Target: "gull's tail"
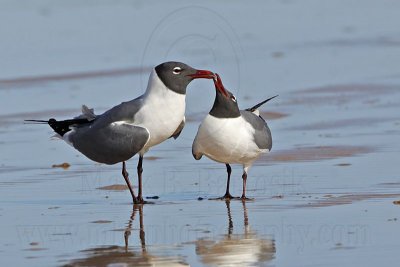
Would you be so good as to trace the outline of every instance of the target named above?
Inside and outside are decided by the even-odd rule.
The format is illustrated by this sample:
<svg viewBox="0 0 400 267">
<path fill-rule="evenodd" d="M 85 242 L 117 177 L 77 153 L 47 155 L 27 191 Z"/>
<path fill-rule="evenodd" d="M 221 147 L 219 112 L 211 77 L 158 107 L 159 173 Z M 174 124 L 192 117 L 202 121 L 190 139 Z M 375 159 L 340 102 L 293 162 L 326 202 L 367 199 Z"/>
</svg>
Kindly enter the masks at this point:
<svg viewBox="0 0 400 267">
<path fill-rule="evenodd" d="M 254 112 L 256 110 L 261 106 L 267 102 L 279 96 L 277 95 L 274 96 L 269 98 L 261 102 L 250 108 L 246 109 L 246 111 Z"/>
<path fill-rule="evenodd" d="M 55 132 L 61 136 L 70 131 L 70 126 L 84 124 L 92 122 L 89 119 L 83 118 L 72 119 L 60 121 L 58 121 L 53 118 L 52 118 L 48 120 L 24 120 L 25 123 L 40 124 L 49 124 L 49 125 Z"/>
<path fill-rule="evenodd" d="M 57 121 L 56 119 L 52 118 L 48 120 L 36 120 L 32 119 L 28 120 L 25 120 L 25 123 L 30 124 L 49 124 L 49 125 L 56 133 L 62 137 L 63 135 L 71 130 L 70 126 L 73 126 L 85 124 L 92 122 L 98 117 L 94 114 L 94 110 L 89 108 L 85 105 L 83 105 L 82 108 L 82 114 L 72 119 Z"/>
<path fill-rule="evenodd" d="M 24 124 L 47 124 L 50 122 L 47 120 L 24 120 Z"/>
</svg>

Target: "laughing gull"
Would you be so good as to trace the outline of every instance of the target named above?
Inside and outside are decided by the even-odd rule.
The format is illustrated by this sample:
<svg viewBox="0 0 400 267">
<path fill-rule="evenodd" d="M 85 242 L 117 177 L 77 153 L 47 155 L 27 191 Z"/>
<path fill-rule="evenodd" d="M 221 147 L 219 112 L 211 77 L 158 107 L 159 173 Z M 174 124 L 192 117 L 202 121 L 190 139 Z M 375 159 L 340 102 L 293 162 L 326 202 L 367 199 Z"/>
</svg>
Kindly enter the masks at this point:
<svg viewBox="0 0 400 267">
<path fill-rule="evenodd" d="M 193 79 L 200 78 L 212 79 L 215 73 L 205 70 L 198 70 L 179 62 L 166 62 L 157 66 L 152 70 L 145 93 L 137 98 L 130 101 L 121 103 L 100 115 L 95 115 L 92 109 L 83 106 L 81 115 L 69 120 L 58 121 L 52 118 L 47 121 L 37 120 L 27 120 L 36 123 L 48 123 L 53 130 L 57 133 L 57 137 L 61 138 L 90 159 L 99 163 L 114 164 L 122 162 L 122 173 L 132 196 L 134 203 L 140 204 L 144 203 L 142 192 L 142 169 L 143 156 L 150 148 L 172 137 L 176 139 L 180 134 L 185 124 L 185 108 L 186 88 Z M 130 183 L 127 170 L 124 162 L 139 153 L 139 159 L 137 167 L 138 183 L 138 196 L 136 197 Z"/>
<path fill-rule="evenodd" d="M 218 74 L 215 74 L 214 82 L 216 91 L 216 97 L 212 109 L 200 125 L 192 146 L 192 154 L 197 161 L 204 155 L 213 160 L 221 163 L 225 163 L 228 175 L 226 191 L 225 195 L 219 199 L 229 199 L 233 198 L 229 191 L 231 171 L 230 163 L 243 164 L 243 189 L 241 199 L 246 199 L 246 188 L 247 174 L 254 161 L 263 153 L 268 153 L 272 147 L 272 138 L 270 130 L 265 120 L 259 114 L 258 108 L 265 103 L 277 96 L 275 96 L 263 101 L 251 108 L 244 110 L 239 110 L 236 98 L 232 93 L 225 89 Z"/>
</svg>

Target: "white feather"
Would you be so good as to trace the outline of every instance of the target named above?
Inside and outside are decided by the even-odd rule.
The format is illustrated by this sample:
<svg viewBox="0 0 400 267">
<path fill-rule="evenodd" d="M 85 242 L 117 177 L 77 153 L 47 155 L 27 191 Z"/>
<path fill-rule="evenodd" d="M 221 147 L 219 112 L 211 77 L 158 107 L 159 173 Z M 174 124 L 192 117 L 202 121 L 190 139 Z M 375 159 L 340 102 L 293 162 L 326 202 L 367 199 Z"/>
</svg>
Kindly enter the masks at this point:
<svg viewBox="0 0 400 267">
<path fill-rule="evenodd" d="M 247 169 L 258 158 L 260 154 L 266 152 L 258 148 L 257 144 L 253 141 L 254 130 L 248 122 L 241 117 L 235 118 L 217 118 L 208 114 L 200 126 L 193 144 L 193 153 L 197 155 L 204 155 L 218 162 L 225 163 L 238 163 L 243 164 Z"/>
<path fill-rule="evenodd" d="M 143 151 L 147 151 L 151 147 L 160 143 L 171 137 L 184 118 L 185 108 L 185 94 L 179 94 L 167 88 L 159 78 L 154 69 L 150 76 L 148 87 L 143 97 L 143 107 L 135 114 L 134 121 L 135 124 L 146 128 L 150 133 L 150 138 L 145 146 Z"/>
</svg>

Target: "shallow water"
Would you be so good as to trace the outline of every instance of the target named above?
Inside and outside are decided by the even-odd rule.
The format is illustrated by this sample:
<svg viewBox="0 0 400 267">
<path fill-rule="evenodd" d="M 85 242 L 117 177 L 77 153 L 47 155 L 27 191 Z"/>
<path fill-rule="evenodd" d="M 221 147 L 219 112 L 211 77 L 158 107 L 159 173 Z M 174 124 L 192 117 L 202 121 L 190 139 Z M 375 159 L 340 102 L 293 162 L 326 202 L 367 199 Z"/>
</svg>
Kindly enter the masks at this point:
<svg viewBox="0 0 400 267">
<path fill-rule="evenodd" d="M 400 78 L 398 68 L 400 61 L 398 1 L 330 1 L 261 1 L 248 5 L 237 2 L 229 5 L 205 1 L 188 3 L 183 7 L 174 2 L 165 4 L 136 1 L 60 2 L 40 0 L 25 6 L 13 1 L 1 1 L 0 16 L 0 25 L 14 25 L 0 28 L 0 152 L 0 266 L 247 266 L 387 266 L 398 264 L 399 212 L 400 182 L 398 169 L 400 122 Z M 135 97 L 144 91 L 150 66 L 171 59 L 178 59 L 200 68 L 208 68 L 219 73 L 227 87 L 236 94 L 240 107 L 246 108 L 272 95 L 281 95 L 262 108 L 262 113 L 269 122 L 274 141 L 272 152 L 258 160 L 250 170 L 248 182 L 248 196 L 255 199 L 244 203 L 234 200 L 230 202 L 207 200 L 223 194 L 226 180 L 225 166 L 204 158 L 197 162 L 191 156 L 191 144 L 199 123 L 211 107 L 214 96 L 212 82 L 195 80 L 187 90 L 187 124 L 178 140 L 170 140 L 154 148 L 146 155 L 144 163 L 144 192 L 155 204 L 133 207 L 120 172 L 121 165 L 105 166 L 90 161 L 63 142 L 49 139 L 52 134 L 50 127 L 22 124 L 23 119 L 67 118 L 80 113 L 80 104 L 86 104 L 99 113 L 116 104 Z M 232 194 L 239 195 L 241 190 L 241 166 L 233 166 Z M 134 185 L 137 157 L 127 163 Z M 64 168 L 52 166 L 65 163 Z"/>
</svg>

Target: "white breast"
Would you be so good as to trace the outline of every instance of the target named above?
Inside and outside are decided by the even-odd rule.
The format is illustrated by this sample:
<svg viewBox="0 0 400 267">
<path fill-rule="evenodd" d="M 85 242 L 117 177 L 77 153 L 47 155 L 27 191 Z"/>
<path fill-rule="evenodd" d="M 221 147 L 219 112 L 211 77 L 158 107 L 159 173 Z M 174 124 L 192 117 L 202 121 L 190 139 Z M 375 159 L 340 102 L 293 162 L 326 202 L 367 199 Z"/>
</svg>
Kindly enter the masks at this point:
<svg viewBox="0 0 400 267">
<path fill-rule="evenodd" d="M 252 162 L 264 151 L 260 150 L 254 141 L 254 129 L 242 117 L 234 118 L 226 118 L 222 119 L 209 115 L 206 117 L 200 126 L 193 144 L 193 154 L 204 155 L 216 161 L 223 163 L 234 163 L 247 164 Z"/>
<path fill-rule="evenodd" d="M 150 138 L 143 150 L 144 151 L 148 150 L 149 148 L 162 142 L 169 138 L 176 130 L 184 118 L 185 108 L 185 101 L 186 95 L 179 94 L 167 88 L 158 77 L 155 71 L 153 71 L 150 77 L 148 87 L 143 99 L 143 106 L 135 115 L 134 122 L 135 120 L 135 125 L 139 125 L 145 127 L 150 133 Z"/>
</svg>

